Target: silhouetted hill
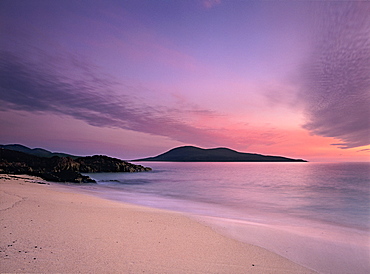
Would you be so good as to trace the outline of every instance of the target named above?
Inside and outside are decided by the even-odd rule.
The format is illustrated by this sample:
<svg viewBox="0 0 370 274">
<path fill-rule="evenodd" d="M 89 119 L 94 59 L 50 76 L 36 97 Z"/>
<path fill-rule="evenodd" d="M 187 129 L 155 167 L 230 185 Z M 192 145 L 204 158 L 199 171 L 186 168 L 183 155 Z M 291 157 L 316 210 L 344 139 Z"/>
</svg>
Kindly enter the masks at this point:
<svg viewBox="0 0 370 274">
<path fill-rule="evenodd" d="M 80 172 L 135 172 L 148 171 L 152 169 L 140 165 L 136 165 L 111 157 L 99 155 L 84 157 L 79 157 L 75 159 L 68 157 L 61 157 L 55 156 L 50 158 L 37 156 L 18 151 L 0 148 L 0 173 L 23 174 L 38 176 L 48 181 L 65 182 L 78 182 L 76 183 L 95 182 L 87 176 L 80 174 Z"/>
<path fill-rule="evenodd" d="M 55 156 L 64 157 L 69 157 L 73 159 L 75 159 L 79 157 L 79 156 L 72 155 L 63 153 L 59 153 L 51 152 L 47 150 L 40 148 L 36 148 L 32 149 L 23 145 L 17 144 L 11 144 L 9 145 L 0 145 L 0 148 L 17 151 L 33 155 L 35 156 L 44 157 L 50 158 Z"/>
<path fill-rule="evenodd" d="M 247 153 L 243 153 L 239 152 L 226 148 L 203 149 L 198 147 L 190 146 L 185 146 L 181 147 L 177 147 L 157 156 L 153 157 L 146 158 L 134 160 L 135 161 L 159 161 L 182 162 L 306 162 L 305 160 L 299 159 L 292 159 L 284 157 L 278 156 L 269 156 L 257 154 Z"/>
</svg>

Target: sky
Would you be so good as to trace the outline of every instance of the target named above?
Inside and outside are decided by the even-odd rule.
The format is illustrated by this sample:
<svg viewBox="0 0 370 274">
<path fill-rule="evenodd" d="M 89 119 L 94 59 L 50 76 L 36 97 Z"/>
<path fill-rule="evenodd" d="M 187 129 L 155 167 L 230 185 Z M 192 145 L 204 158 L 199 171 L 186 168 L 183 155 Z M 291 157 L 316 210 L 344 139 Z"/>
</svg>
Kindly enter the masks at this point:
<svg viewBox="0 0 370 274">
<path fill-rule="evenodd" d="M 253 1 L 231 0 L 87 0 L 40 1 L 0 0 L 0 144 L 22 144 L 32 148 L 41 147 L 52 151 L 83 155 L 103 154 L 127 160 L 156 155 L 178 146 L 191 145 L 207 148 L 226 147 L 243 152 L 277 155 L 314 161 L 369 161 L 370 155 L 370 1 Z"/>
</svg>

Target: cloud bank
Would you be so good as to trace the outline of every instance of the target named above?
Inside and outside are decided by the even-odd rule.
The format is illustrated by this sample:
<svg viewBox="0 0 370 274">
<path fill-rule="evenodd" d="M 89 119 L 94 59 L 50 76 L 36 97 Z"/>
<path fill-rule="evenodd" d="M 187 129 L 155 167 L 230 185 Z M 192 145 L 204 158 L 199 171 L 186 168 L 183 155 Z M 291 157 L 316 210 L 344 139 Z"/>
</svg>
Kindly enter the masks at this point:
<svg viewBox="0 0 370 274">
<path fill-rule="evenodd" d="M 232 138 L 201 125 L 197 126 L 191 124 L 191 119 L 197 119 L 198 116 L 216 118 L 217 114 L 211 111 L 202 109 L 192 104 L 182 102 L 181 109 L 174 106 L 159 105 L 144 99 L 145 95 L 141 94 L 137 87 L 122 84 L 102 75 L 92 66 L 71 56 L 67 58 L 57 57 L 59 63 L 55 63 L 55 58 L 50 58 L 45 54 L 40 57 L 40 61 L 31 60 L 21 54 L 17 54 L 6 51 L 0 51 L 0 110 L 7 110 L 12 109 L 40 113 L 51 113 L 71 116 L 76 119 L 82 120 L 93 126 L 102 127 L 112 127 L 119 128 L 168 137 L 172 139 L 187 143 L 197 143 L 205 146 L 220 145 L 226 142 L 232 143 Z"/>
<path fill-rule="evenodd" d="M 323 19 L 317 26 L 320 30 L 315 42 L 314 49 L 304 71 L 304 87 L 301 95 L 305 105 L 308 121 L 303 127 L 314 134 L 329 137 L 334 137 L 341 141 L 335 145 L 345 149 L 362 146 L 370 144 L 370 16 L 370 4 L 365 2 L 330 2 L 323 11 Z"/>
<path fill-rule="evenodd" d="M 169 96 L 163 93 L 143 90 L 143 88 L 134 84 L 125 84 L 99 72 L 98 68 L 78 57 L 64 53 L 63 55 L 51 56 L 44 51 L 32 54 L 25 54 L 4 50 L 0 52 L 0 110 L 7 111 L 12 110 L 20 110 L 48 115 L 48 113 L 60 115 L 66 115 L 85 122 L 92 126 L 118 128 L 167 137 L 173 140 L 205 147 L 226 146 L 245 148 L 257 144 L 270 146 L 278 142 L 279 132 L 270 128 L 254 128 L 242 126 L 231 122 L 225 117 L 218 113 L 198 106 L 185 100 L 177 100 L 177 98 L 158 98 L 158 96 Z"/>
</svg>

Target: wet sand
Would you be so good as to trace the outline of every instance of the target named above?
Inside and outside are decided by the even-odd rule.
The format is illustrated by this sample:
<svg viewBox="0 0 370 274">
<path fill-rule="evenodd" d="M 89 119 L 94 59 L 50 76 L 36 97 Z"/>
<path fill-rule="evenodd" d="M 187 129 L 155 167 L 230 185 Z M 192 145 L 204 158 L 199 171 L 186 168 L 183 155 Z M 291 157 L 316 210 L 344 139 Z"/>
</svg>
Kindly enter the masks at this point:
<svg viewBox="0 0 370 274">
<path fill-rule="evenodd" d="M 0 174 L 0 272 L 35 272 L 50 273 L 54 272 L 85 273 L 140 273 L 144 272 L 155 273 L 315 273 L 283 257 L 260 247 L 239 242 L 217 233 L 209 227 L 178 213 L 106 200 L 79 193 L 68 191 L 66 187 L 47 183 L 38 178 L 24 175 L 10 175 Z"/>
</svg>

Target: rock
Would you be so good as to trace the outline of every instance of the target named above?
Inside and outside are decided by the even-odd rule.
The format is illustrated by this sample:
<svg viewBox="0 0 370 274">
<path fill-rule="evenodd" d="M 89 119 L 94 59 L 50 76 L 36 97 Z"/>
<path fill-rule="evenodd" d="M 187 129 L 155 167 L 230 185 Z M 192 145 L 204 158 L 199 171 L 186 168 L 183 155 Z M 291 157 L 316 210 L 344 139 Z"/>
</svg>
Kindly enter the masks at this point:
<svg viewBox="0 0 370 274">
<path fill-rule="evenodd" d="M 55 172 L 59 172 L 65 170 L 75 171 L 79 171 L 80 169 L 80 164 L 69 157 L 61 157 L 55 156 L 51 158 L 50 159 L 50 164 L 53 168 L 54 173 Z"/>
<path fill-rule="evenodd" d="M 135 172 L 150 171 L 152 168 L 147 168 L 140 165 L 135 165 L 122 160 L 102 155 L 93 155 L 95 156 L 79 157 L 75 161 L 80 164 L 80 172 L 88 173 L 93 172 Z"/>
<path fill-rule="evenodd" d="M 46 172 L 38 175 L 47 181 L 64 182 L 85 183 L 96 183 L 96 181 L 95 181 L 88 176 L 83 175 L 80 173 L 75 171 L 67 170 L 62 170 L 64 171 L 54 172 Z"/>
<path fill-rule="evenodd" d="M 50 158 L 40 157 L 16 151 L 0 148 L 0 173 L 25 174 L 38 176 L 48 181 L 63 182 L 88 183 L 96 182 L 89 177 L 83 175 L 79 172 L 87 173 L 94 172 L 136 172 L 149 171 L 152 169 L 139 165 L 135 165 L 122 160 L 101 155 L 82 157 L 75 159 L 68 157 L 63 157 L 55 156 Z"/>
</svg>

